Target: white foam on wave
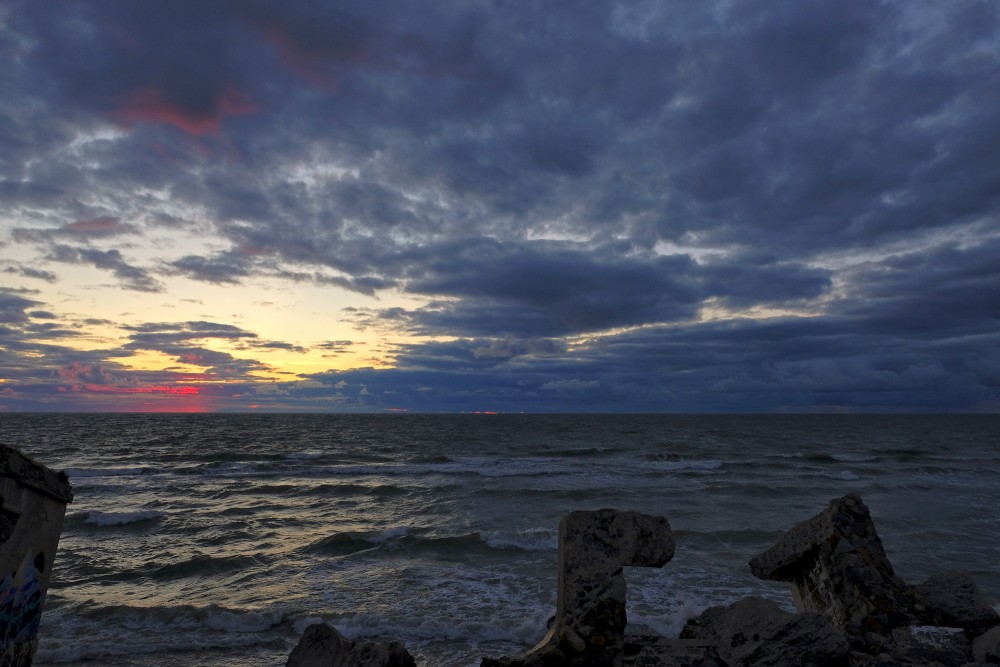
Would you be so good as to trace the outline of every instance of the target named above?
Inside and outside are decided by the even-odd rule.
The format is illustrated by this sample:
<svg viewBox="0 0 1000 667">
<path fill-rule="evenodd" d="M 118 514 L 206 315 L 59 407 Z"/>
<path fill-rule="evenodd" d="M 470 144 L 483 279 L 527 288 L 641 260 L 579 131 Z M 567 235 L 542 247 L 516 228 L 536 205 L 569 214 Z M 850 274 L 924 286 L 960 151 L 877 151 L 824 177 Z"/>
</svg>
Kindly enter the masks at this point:
<svg viewBox="0 0 1000 667">
<path fill-rule="evenodd" d="M 398 526 L 383 530 L 373 534 L 367 538 L 369 542 L 379 544 L 402 538 L 408 535 L 410 531 L 409 527 L 402 526 Z"/>
<path fill-rule="evenodd" d="M 293 452 L 285 454 L 284 458 L 294 460 L 311 460 L 320 458 L 323 454 L 314 452 Z"/>
<path fill-rule="evenodd" d="M 328 623 L 349 639 L 355 640 L 369 638 L 391 638 L 401 640 L 410 648 L 445 641 L 478 644 L 484 642 L 506 642 L 514 646 L 530 647 L 544 635 L 547 620 L 555 609 L 545 605 L 527 609 L 518 608 L 517 620 L 505 619 L 510 622 L 499 622 L 487 615 L 480 616 L 433 613 L 401 615 L 393 617 L 372 613 L 351 613 L 330 617 L 311 616 L 297 620 L 293 624 L 297 635 L 301 635 L 308 626 L 317 623 Z"/>
<path fill-rule="evenodd" d="M 859 475 L 847 470 L 843 470 L 838 472 L 832 472 L 824 476 L 834 479 L 845 481 L 856 481 L 860 479 Z"/>
<path fill-rule="evenodd" d="M 262 611 L 258 612 L 244 611 L 237 612 L 218 607 L 210 607 L 204 610 L 204 625 L 212 629 L 230 633 L 253 633 L 265 631 L 280 623 L 284 616 L 279 611 Z"/>
<path fill-rule="evenodd" d="M 75 478 L 110 477 L 131 476 L 136 476 L 144 474 L 144 468 L 140 467 L 118 467 L 114 468 L 72 468 L 64 470 L 71 480 Z"/>
<path fill-rule="evenodd" d="M 162 518 L 166 516 L 163 512 L 153 510 L 149 510 L 126 512 L 106 512 L 94 510 L 89 512 L 87 517 L 85 523 L 102 527 L 111 526 L 117 526 L 154 520 Z"/>
<path fill-rule="evenodd" d="M 482 534 L 482 538 L 489 547 L 497 549 L 519 549 L 527 551 L 554 551 L 558 549 L 558 534 L 554 530 L 535 528 L 537 529 L 487 531 Z"/>
<path fill-rule="evenodd" d="M 461 473 L 476 474 L 485 477 L 506 477 L 566 474 L 578 469 L 562 459 L 556 459 L 540 457 L 524 458 L 516 458 L 462 457 L 446 463 L 434 464 L 427 466 L 427 472 L 456 474 Z"/>
<path fill-rule="evenodd" d="M 695 459 L 693 460 L 683 460 L 657 461 L 644 464 L 643 469 L 647 471 L 670 472 L 699 471 L 710 471 L 720 469 L 723 465 L 722 460 L 712 459 Z"/>
<path fill-rule="evenodd" d="M 850 463 L 858 463 L 871 462 L 877 460 L 878 457 L 872 455 L 856 453 L 843 453 L 841 454 L 832 454 L 831 456 L 835 461 Z"/>
<path fill-rule="evenodd" d="M 37 662 L 54 663 L 90 661 L 100 664 L 102 659 L 190 650 L 192 646 L 203 648 L 234 648 L 258 645 L 262 635 L 283 622 L 285 616 L 279 611 L 239 611 L 212 605 L 203 608 L 183 605 L 174 607 L 144 607 L 114 606 L 90 611 L 87 617 L 56 612 L 48 613 L 44 625 L 59 630 L 41 633 L 36 658 Z"/>
</svg>

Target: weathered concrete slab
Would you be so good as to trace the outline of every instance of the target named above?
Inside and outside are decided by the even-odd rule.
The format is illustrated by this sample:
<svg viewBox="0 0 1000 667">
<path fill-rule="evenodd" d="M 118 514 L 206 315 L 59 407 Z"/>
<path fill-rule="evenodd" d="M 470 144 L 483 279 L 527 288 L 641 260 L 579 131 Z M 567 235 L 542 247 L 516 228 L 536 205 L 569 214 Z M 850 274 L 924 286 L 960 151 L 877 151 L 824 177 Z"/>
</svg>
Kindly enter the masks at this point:
<svg viewBox="0 0 1000 667">
<path fill-rule="evenodd" d="M 0 444 L 0 663 L 6 667 L 26 667 L 31 664 L 37 643 L 37 633 L 67 504 L 72 501 L 72 491 L 67 477 L 33 461 L 16 449 Z"/>
<path fill-rule="evenodd" d="M 622 566 L 661 567 L 673 557 L 675 545 L 667 518 L 631 512 L 604 510 L 570 513 L 560 522 L 557 612 L 549 632 L 535 648 L 520 657 L 483 658 L 482 667 L 529 667 L 556 665 L 618 666 L 623 664 L 626 623 L 626 585 Z"/>
<path fill-rule="evenodd" d="M 749 562 L 751 570 L 758 578 L 791 582 L 795 606 L 801 611 L 817 611 L 846 633 L 853 644 L 869 645 L 874 641 L 870 635 L 887 636 L 895 628 L 918 623 L 907 595 L 907 586 L 895 573 L 877 533 L 868 508 L 856 493 L 831 501 L 828 508 L 816 516 L 796 525 L 775 545 Z"/>
<path fill-rule="evenodd" d="M 849 645 L 844 635 L 832 626 L 826 618 L 815 612 L 792 614 L 782 610 L 773 601 L 758 597 L 750 597 L 727 606 L 710 608 L 697 618 L 690 621 L 682 631 L 681 637 L 704 641 L 709 647 L 709 654 L 717 656 L 719 663 L 731 667 L 751 667 L 769 665 L 821 665 L 829 667 L 848 667 L 850 658 Z"/>
</svg>

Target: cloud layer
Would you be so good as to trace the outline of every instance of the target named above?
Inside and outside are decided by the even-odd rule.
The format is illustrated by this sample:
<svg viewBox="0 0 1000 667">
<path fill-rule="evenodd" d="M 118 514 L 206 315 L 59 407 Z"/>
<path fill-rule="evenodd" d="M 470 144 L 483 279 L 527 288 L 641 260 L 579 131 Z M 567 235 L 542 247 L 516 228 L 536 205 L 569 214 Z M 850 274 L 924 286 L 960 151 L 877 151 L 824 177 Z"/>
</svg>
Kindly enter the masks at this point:
<svg viewBox="0 0 1000 667">
<path fill-rule="evenodd" d="M 0 291 L 0 405 L 10 409 L 112 409 L 141 388 L 193 387 L 209 409 L 616 410 L 626 411 L 995 410 L 1000 406 L 1000 223 L 1000 9 L 984 0 L 941 3 L 810 0 L 681 3 L 301 2 L 39 3 L 15 0 L 0 10 L 0 38 L 7 66 L 0 68 L 0 258 L 6 285 Z M 358 327 L 355 341 L 308 331 L 296 340 L 268 340 L 253 324 L 190 308 L 171 323 L 132 312 L 99 322 L 59 304 L 60 294 L 80 294 L 80 270 L 104 276 L 88 295 L 127 291 L 170 300 L 181 285 L 205 285 L 243 295 L 294 284 L 336 293 L 343 320 Z M 266 353 L 343 360 L 328 371 L 279 368 Z M 372 330 L 383 336 L 376 363 L 357 352 Z"/>
</svg>

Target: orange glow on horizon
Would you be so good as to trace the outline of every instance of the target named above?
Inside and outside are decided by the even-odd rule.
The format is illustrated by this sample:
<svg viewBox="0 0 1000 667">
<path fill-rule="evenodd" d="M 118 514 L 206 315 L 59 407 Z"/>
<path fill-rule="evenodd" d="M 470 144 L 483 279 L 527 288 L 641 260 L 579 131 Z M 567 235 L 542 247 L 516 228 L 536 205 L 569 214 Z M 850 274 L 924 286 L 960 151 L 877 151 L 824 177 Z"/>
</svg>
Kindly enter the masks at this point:
<svg viewBox="0 0 1000 667">
<path fill-rule="evenodd" d="M 102 404 L 102 409 L 120 412 L 194 413 L 213 412 L 216 406 L 212 398 L 202 393 L 202 387 L 185 385 L 177 386 L 156 385 L 148 386 L 119 386 L 95 384 L 69 385 L 68 391 L 84 393 Z"/>
</svg>

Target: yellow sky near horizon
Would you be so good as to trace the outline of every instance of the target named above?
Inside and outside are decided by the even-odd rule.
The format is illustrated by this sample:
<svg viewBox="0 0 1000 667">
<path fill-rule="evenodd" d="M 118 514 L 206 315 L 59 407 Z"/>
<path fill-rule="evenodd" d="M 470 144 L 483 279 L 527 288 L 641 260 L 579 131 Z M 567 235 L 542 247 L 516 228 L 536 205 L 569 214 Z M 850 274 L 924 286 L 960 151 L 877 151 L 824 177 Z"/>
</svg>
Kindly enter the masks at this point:
<svg viewBox="0 0 1000 667">
<path fill-rule="evenodd" d="M 48 311 L 61 323 L 72 322 L 77 335 L 60 342 L 77 350 L 117 349 L 128 342 L 130 332 L 127 328 L 152 323 L 173 323 L 204 321 L 238 327 L 256 335 L 256 339 L 205 338 L 201 346 L 239 358 L 257 360 L 273 369 L 252 373 L 261 379 L 288 380 L 299 374 L 367 367 L 390 366 L 392 346 L 414 337 L 402 331 L 387 329 L 384 323 L 377 329 L 360 321 L 359 312 L 396 307 L 412 307 L 421 301 L 392 291 L 370 297 L 335 286 L 255 276 L 238 285 L 197 282 L 181 276 L 159 277 L 165 290 L 155 293 L 121 289 L 108 271 L 89 266 L 60 264 L 51 267 L 60 277 L 56 284 L 24 278 L 11 281 L 12 288 L 25 290 L 24 296 L 40 303 L 31 312 Z M 172 356 L 153 351 L 136 350 L 117 359 L 126 369 L 198 372 L 204 367 L 181 363 Z M 325 349 L 322 344 L 334 341 L 351 341 L 337 350 Z M 294 346 L 305 351 L 257 345 L 274 342 Z M 37 340 L 42 341 L 46 335 L 40 332 Z"/>
</svg>

